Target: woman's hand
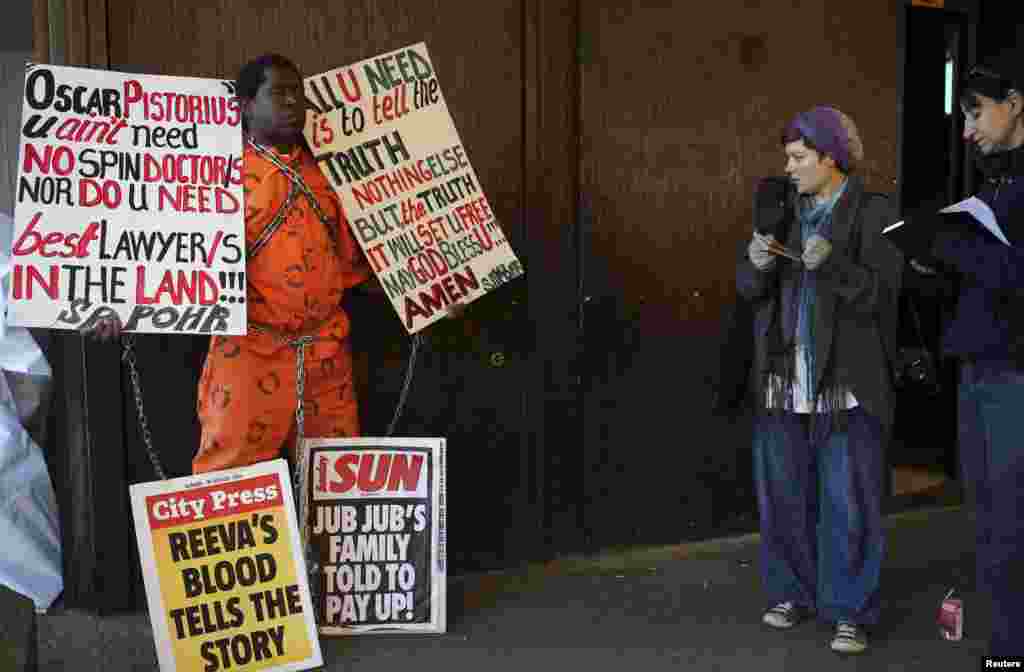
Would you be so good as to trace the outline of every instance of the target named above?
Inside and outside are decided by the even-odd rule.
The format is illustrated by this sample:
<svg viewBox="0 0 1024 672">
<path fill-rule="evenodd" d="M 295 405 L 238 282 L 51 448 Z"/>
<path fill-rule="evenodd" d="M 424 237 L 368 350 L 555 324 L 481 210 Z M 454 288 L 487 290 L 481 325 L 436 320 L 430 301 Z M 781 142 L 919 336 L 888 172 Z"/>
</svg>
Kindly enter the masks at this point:
<svg viewBox="0 0 1024 672">
<path fill-rule="evenodd" d="M 806 241 L 805 248 L 802 255 L 802 259 L 805 267 L 808 271 L 813 271 L 820 267 L 826 261 L 830 255 L 832 250 L 832 245 L 827 239 L 817 234 L 812 234 Z"/>
<path fill-rule="evenodd" d="M 770 242 L 775 240 L 772 234 L 762 235 L 755 231 L 748 247 L 748 257 L 752 264 L 760 271 L 766 271 L 774 268 L 776 261 L 776 256 L 770 250 Z"/>
</svg>

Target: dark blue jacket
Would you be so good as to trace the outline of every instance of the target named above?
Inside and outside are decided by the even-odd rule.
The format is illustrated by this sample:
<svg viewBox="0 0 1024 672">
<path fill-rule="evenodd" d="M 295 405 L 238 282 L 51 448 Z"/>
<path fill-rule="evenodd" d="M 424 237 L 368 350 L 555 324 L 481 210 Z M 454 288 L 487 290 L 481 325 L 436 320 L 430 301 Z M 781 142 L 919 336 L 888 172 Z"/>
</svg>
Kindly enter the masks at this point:
<svg viewBox="0 0 1024 672">
<path fill-rule="evenodd" d="M 959 295 L 943 336 L 943 353 L 960 359 L 989 360 L 1020 359 L 1024 364 L 1024 147 L 985 158 L 979 164 L 986 177 L 985 184 L 977 196 L 991 207 L 998 223 L 1012 246 L 1008 247 L 994 239 L 977 226 L 954 232 L 941 232 L 936 235 L 931 254 L 960 273 Z"/>
</svg>

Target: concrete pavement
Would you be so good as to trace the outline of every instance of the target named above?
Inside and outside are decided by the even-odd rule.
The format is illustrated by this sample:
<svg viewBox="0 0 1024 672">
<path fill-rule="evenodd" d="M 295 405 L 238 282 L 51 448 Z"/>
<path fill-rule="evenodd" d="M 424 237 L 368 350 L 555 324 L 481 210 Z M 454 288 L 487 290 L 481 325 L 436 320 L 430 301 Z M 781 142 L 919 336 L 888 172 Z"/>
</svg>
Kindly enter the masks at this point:
<svg viewBox="0 0 1024 672">
<path fill-rule="evenodd" d="M 514 572 L 462 577 L 452 580 L 449 589 L 449 633 L 438 636 L 385 635 L 322 640 L 327 670 L 370 672 L 404 669 L 439 670 L 552 670 L 568 667 L 592 670 L 763 670 L 977 670 L 989 627 L 982 598 L 974 590 L 973 523 L 967 513 L 957 508 L 890 515 L 887 561 L 883 576 L 883 622 L 871 634 L 871 645 L 866 655 L 842 660 L 827 648 L 832 629 L 825 624 L 807 623 L 787 632 L 772 631 L 760 623 L 762 604 L 757 570 L 759 538 L 755 535 L 675 546 L 630 550 L 587 558 L 568 558 Z M 39 670 L 156 670 L 156 662 L 147 615 L 140 613 L 103 618 L 68 610 L 39 617 Z M 940 598 L 954 585 L 965 600 L 965 640 L 947 643 L 938 637 L 935 618 Z"/>
</svg>

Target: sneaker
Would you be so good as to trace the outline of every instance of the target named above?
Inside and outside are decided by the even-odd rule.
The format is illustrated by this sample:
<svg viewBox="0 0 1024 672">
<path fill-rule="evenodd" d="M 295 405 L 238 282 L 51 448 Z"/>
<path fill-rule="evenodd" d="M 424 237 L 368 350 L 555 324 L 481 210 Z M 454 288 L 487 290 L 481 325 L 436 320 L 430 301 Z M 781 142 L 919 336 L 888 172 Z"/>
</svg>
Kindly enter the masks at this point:
<svg viewBox="0 0 1024 672">
<path fill-rule="evenodd" d="M 797 605 L 790 601 L 779 604 L 766 611 L 762 619 L 764 623 L 774 628 L 781 629 L 787 629 L 792 627 L 805 620 L 811 613 L 811 609 Z"/>
<path fill-rule="evenodd" d="M 868 644 L 866 634 L 862 627 L 854 623 L 846 621 L 839 621 L 836 626 L 835 633 L 831 642 L 831 650 L 837 653 L 846 654 L 859 654 L 866 650 Z"/>
</svg>

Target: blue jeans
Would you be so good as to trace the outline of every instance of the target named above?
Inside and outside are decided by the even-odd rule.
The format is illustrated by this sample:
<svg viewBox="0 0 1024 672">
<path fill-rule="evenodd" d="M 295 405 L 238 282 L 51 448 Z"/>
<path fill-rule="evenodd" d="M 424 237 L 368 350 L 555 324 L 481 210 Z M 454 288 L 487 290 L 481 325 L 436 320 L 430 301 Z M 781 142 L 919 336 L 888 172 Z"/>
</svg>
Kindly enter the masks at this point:
<svg viewBox="0 0 1024 672">
<path fill-rule="evenodd" d="M 810 433 L 807 414 L 762 414 L 757 421 L 754 438 L 754 467 L 760 512 L 762 581 L 769 606 L 788 601 L 818 610 L 820 619 L 831 622 L 845 620 L 864 625 L 877 624 L 880 612 L 879 583 L 885 544 L 881 507 L 884 479 L 883 432 L 879 421 L 858 407 L 844 412 L 847 418 L 845 431 L 828 431 L 828 421 L 821 416 L 814 437 Z"/>
<path fill-rule="evenodd" d="M 1015 369 L 1013 363 L 988 361 L 962 364 L 959 394 L 959 430 L 961 465 L 966 494 L 976 510 L 977 564 L 977 587 L 991 596 L 993 629 L 990 644 L 991 656 L 1024 655 L 1024 644 L 1020 639 L 1024 625 L 1024 372 Z"/>
</svg>

